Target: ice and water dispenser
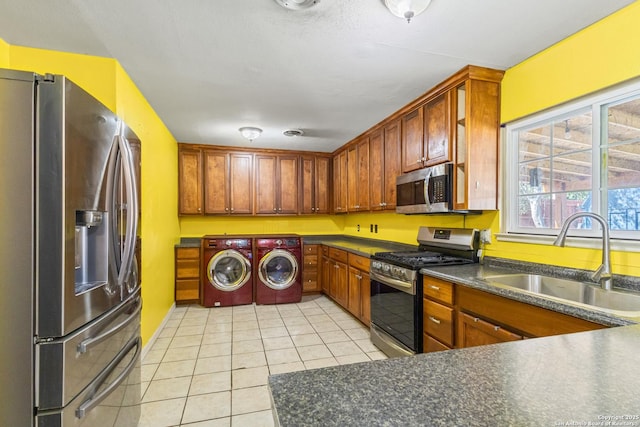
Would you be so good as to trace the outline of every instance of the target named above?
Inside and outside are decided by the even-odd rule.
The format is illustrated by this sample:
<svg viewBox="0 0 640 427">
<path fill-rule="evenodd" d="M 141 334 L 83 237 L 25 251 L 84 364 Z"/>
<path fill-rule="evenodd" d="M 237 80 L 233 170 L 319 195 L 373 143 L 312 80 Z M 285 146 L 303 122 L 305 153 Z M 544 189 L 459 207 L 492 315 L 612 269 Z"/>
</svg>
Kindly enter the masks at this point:
<svg viewBox="0 0 640 427">
<path fill-rule="evenodd" d="M 78 295 L 108 283 L 108 235 L 107 228 L 109 223 L 107 212 L 85 210 L 76 212 L 75 239 L 75 294 Z"/>
</svg>

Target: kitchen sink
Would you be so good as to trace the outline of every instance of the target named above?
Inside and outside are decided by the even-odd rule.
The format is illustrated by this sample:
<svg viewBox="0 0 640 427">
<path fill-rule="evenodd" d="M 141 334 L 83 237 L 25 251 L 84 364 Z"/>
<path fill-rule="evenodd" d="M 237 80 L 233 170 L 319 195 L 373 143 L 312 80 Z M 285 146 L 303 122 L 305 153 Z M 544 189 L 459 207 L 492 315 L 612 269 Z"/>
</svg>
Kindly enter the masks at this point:
<svg viewBox="0 0 640 427">
<path fill-rule="evenodd" d="M 640 317 L 640 293 L 629 292 L 620 290 L 605 290 L 594 284 L 534 274 L 525 274 L 515 273 L 502 275 L 484 276 L 485 280 L 493 285 L 504 286 L 521 290 L 527 292 L 544 295 L 552 298 L 586 305 L 626 317 Z"/>
</svg>

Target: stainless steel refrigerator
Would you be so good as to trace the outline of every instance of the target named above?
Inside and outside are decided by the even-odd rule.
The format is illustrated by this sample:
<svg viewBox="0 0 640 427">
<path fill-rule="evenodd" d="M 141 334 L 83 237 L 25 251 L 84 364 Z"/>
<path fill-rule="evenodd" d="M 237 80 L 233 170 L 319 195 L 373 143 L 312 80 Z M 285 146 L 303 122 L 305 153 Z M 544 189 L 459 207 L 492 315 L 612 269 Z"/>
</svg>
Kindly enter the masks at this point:
<svg viewBox="0 0 640 427">
<path fill-rule="evenodd" d="M 137 426 L 140 413 L 140 313 L 142 304 L 136 255 L 138 247 L 140 142 L 127 126 L 105 106 L 64 76 L 46 75 L 0 69 L 0 317 L 0 426 L 70 427 Z"/>
</svg>

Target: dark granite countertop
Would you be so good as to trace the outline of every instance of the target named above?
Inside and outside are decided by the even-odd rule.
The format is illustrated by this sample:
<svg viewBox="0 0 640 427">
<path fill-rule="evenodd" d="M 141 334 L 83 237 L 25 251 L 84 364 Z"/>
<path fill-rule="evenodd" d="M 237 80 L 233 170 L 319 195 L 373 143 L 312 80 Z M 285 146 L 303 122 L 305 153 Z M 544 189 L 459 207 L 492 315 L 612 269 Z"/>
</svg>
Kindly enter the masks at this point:
<svg viewBox="0 0 640 427">
<path fill-rule="evenodd" d="M 519 301 L 608 326 L 619 326 L 640 323 L 640 316 L 626 316 L 622 313 L 616 313 L 581 304 L 523 291 L 512 287 L 496 285 L 487 281 L 485 277 L 489 276 L 527 272 L 572 278 L 576 280 L 588 280 L 581 276 L 584 271 L 549 266 L 541 267 L 528 263 L 519 263 L 507 262 L 497 259 L 490 260 L 483 265 L 479 264 L 472 264 L 460 266 L 453 266 L 433 267 L 422 269 L 421 273 L 431 276 Z M 636 290 L 637 284 L 631 277 L 618 276 L 614 278 L 614 283 L 619 283 L 628 290 Z"/>
<path fill-rule="evenodd" d="M 373 239 L 342 235 L 314 235 L 312 236 L 303 236 L 304 244 L 320 244 L 345 250 L 362 256 L 369 257 L 378 252 L 384 252 L 407 251 L 416 250 L 417 245 L 410 245 Z"/>
<path fill-rule="evenodd" d="M 323 426 L 503 426 L 640 425 L 640 407 L 638 393 L 640 386 L 640 325 L 615 328 L 463 349 L 275 375 L 268 377 L 276 422 L 283 427 Z"/>
<path fill-rule="evenodd" d="M 184 238 L 181 238 L 179 243 L 174 246 L 177 247 L 182 248 L 193 247 L 200 247 L 201 245 L 201 238 L 196 237 L 194 238 L 182 237 Z"/>
</svg>

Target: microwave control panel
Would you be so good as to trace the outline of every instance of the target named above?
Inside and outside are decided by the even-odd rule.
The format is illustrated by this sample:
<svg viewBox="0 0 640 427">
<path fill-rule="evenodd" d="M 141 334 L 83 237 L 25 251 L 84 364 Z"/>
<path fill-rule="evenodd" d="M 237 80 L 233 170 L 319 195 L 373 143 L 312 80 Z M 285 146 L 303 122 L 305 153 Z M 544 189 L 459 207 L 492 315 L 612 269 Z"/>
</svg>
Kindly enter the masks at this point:
<svg viewBox="0 0 640 427">
<path fill-rule="evenodd" d="M 430 178 L 430 182 L 432 186 L 432 193 L 430 194 L 431 198 L 430 203 L 444 203 L 448 202 L 447 197 L 447 175 L 441 175 Z"/>
</svg>

